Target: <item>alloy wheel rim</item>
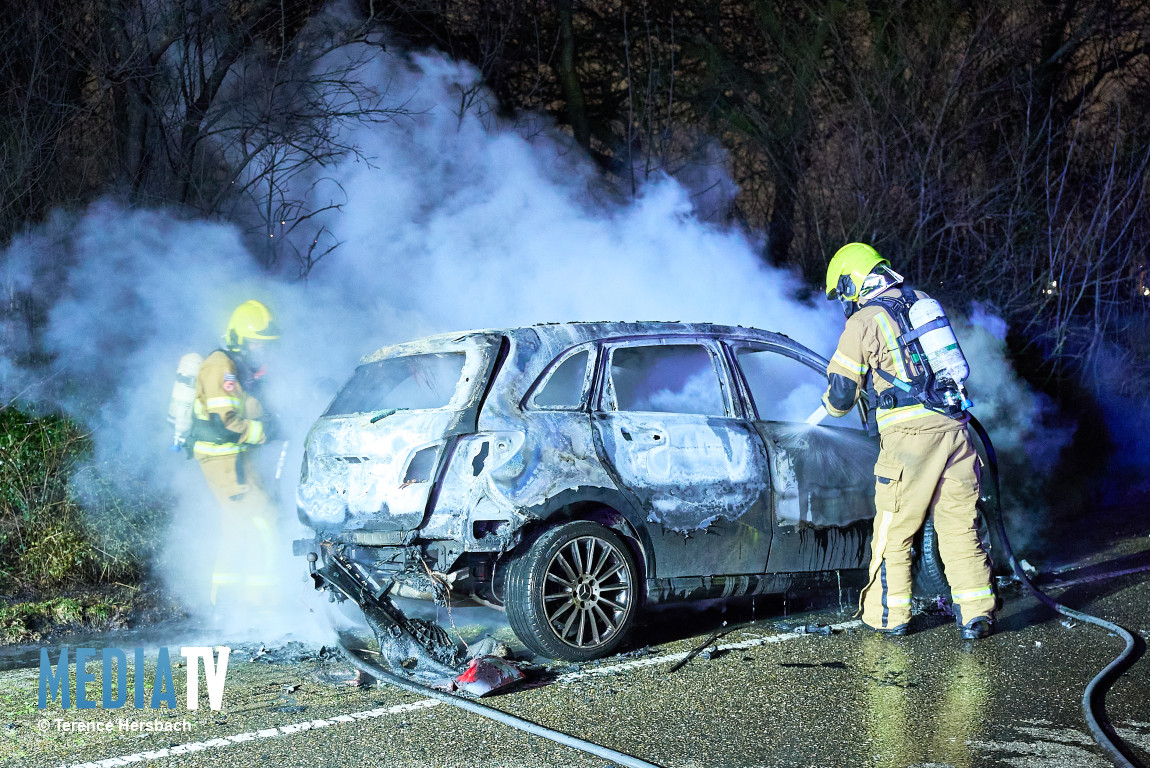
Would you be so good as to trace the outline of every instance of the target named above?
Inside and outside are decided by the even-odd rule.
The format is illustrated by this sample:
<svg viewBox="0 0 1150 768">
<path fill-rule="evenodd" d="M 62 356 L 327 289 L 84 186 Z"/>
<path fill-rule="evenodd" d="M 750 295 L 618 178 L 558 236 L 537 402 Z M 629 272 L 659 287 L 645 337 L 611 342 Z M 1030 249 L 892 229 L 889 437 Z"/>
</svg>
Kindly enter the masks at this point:
<svg viewBox="0 0 1150 768">
<path fill-rule="evenodd" d="M 582 649 L 591 649 L 605 645 L 617 635 L 631 613 L 633 581 L 630 566 L 617 545 L 596 536 L 580 536 L 563 545 L 549 561 L 545 570 L 543 604 L 548 624 L 559 639 L 569 646 Z"/>
</svg>

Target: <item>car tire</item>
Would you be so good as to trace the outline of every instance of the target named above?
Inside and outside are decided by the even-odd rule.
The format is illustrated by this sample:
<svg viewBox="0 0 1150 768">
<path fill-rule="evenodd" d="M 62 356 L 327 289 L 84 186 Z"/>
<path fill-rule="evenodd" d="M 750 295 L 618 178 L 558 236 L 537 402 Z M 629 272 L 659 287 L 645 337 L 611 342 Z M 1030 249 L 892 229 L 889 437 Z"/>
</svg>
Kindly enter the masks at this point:
<svg viewBox="0 0 1150 768">
<path fill-rule="evenodd" d="M 928 517 L 922 528 L 916 536 L 914 544 L 914 555 L 912 559 L 912 588 L 916 597 L 931 599 L 939 597 L 950 599 L 950 588 L 945 576 L 945 572 L 938 545 L 938 539 L 932 517 Z"/>
<path fill-rule="evenodd" d="M 586 521 L 571 521 L 550 529 L 533 541 L 527 549 L 510 563 L 504 595 L 504 602 L 509 623 L 517 636 L 530 649 L 543 657 L 571 661 L 584 661 L 610 655 L 623 641 L 635 620 L 639 590 L 639 570 L 628 546 L 618 534 L 602 525 Z"/>
</svg>

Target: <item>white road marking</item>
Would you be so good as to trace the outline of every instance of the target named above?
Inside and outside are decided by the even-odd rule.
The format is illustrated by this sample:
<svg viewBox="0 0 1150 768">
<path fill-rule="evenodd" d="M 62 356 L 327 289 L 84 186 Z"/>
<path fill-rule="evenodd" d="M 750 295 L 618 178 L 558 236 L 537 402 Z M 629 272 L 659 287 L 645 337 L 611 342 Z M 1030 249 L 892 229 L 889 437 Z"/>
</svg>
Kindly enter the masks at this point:
<svg viewBox="0 0 1150 768">
<path fill-rule="evenodd" d="M 296 723 L 197 742 L 193 742 L 90 762 L 60 765 L 60 768 L 112 768 L 191 753 L 224 749 L 242 743 L 282 737 L 305 731 L 314 730 L 362 720 L 370 720 L 392 715 L 439 706 L 441 702 L 430 699 L 422 699 L 411 703 L 379 708 Z M 671 664 L 686 658 L 689 652 L 679 652 L 640 659 L 561 675 L 556 678 L 557 683 L 571 683 L 587 678 L 613 674 L 624 671 L 662 664 Z M 753 638 L 742 641 L 717 645 L 720 651 L 739 650 L 813 636 L 805 633 L 792 632 Z M 844 630 L 862 625 L 861 621 L 855 620 L 832 625 L 832 629 Z"/>
<path fill-rule="evenodd" d="M 160 749 L 141 752 L 129 755 L 107 758 L 98 761 L 72 764 L 60 768 L 110 768 L 129 765 L 146 761 L 196 752 L 218 750 L 242 743 L 286 736 L 296 733 L 358 721 L 376 719 L 381 717 L 440 706 L 441 702 L 430 699 L 422 699 L 411 703 L 378 708 L 307 721 L 198 742 L 191 742 Z"/>
<path fill-rule="evenodd" d="M 587 678 L 614 674 L 620 671 L 634 669 L 680 661 L 688 656 L 688 651 L 649 657 L 607 666 L 593 668 L 564 674 L 557 677 L 557 682 L 563 683 L 579 681 Z M 793 632 L 760 637 L 738 642 L 717 645 L 719 651 L 738 650 L 813 636 L 806 633 Z M 832 629 L 843 630 L 860 626 L 862 621 L 855 620 L 831 625 Z"/>
</svg>

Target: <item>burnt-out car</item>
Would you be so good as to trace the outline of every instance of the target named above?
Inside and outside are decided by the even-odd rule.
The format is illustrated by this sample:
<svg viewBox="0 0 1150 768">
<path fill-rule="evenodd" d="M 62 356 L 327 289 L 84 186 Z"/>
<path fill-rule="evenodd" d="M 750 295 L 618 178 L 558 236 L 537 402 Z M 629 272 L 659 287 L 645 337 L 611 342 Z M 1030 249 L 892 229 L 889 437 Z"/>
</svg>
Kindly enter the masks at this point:
<svg viewBox="0 0 1150 768">
<path fill-rule="evenodd" d="M 475 600 L 505 608 L 511 627 L 526 646 L 547 657 L 581 661 L 613 652 L 644 605 L 783 592 L 803 581 L 829 581 L 867 565 L 878 441 L 865 431 L 866 407 L 831 424 L 811 428 L 803 422 L 820 404 L 827 361 L 786 336 L 749 328 L 687 323 L 563 323 L 442 335 L 388 347 L 366 357 L 309 433 L 297 496 L 300 519 L 316 533 L 304 549 L 321 568 L 335 558 L 356 586 L 342 590 L 358 600 L 387 594 L 441 600 Z"/>
</svg>

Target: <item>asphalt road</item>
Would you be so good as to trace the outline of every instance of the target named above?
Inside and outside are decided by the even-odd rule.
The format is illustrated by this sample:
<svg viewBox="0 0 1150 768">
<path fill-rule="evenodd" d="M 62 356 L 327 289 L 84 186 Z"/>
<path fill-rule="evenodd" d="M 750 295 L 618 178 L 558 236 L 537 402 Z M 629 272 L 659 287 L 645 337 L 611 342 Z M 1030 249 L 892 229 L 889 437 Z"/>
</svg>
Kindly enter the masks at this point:
<svg viewBox="0 0 1150 768">
<path fill-rule="evenodd" d="M 1079 706 L 1083 687 L 1122 647 L 1120 640 L 1090 625 L 1069 625 L 1017 591 L 1007 591 L 997 635 L 977 643 L 963 643 L 945 616 L 918 616 L 908 638 L 883 639 L 859 628 L 833 596 L 822 596 L 822 609 L 781 617 L 781 604 L 730 607 L 664 612 L 647 623 L 638 640 L 655 644 L 649 651 L 577 667 L 557 667 L 531 687 L 484 700 L 499 709 L 669 768 L 772 766 L 1045 766 L 1099 768 L 1110 764 L 1089 738 Z M 384 686 L 349 687 L 350 668 L 336 656 L 318 657 L 318 649 L 288 645 L 251 661 L 253 649 L 237 649 L 229 666 L 223 711 L 210 712 L 203 692 L 201 709 L 160 715 L 160 722 L 190 723 L 189 733 L 64 732 L 55 721 L 111 723 L 152 720 L 150 710 L 37 710 L 38 667 L 0 672 L 0 766 L 146 765 L 159 767 L 240 766 L 331 768 L 338 766 L 433 766 L 437 768 L 504 766 L 607 766 L 607 762 L 441 704 Z M 1052 590 L 1072 607 L 1101 614 L 1150 637 L 1150 573 L 1142 571 Z M 1107 699 L 1109 718 L 1143 763 L 1150 764 L 1150 660 L 1143 658 L 1111 690 Z M 1062 580 L 1150 564 L 1150 539 L 1130 540 L 1096 558 L 1096 570 L 1061 573 Z M 697 657 L 672 674 L 672 665 L 727 620 L 731 629 L 710 659 Z M 796 625 L 840 624 L 831 637 L 794 632 Z M 176 669 L 177 697 L 184 702 L 183 670 Z"/>
</svg>

